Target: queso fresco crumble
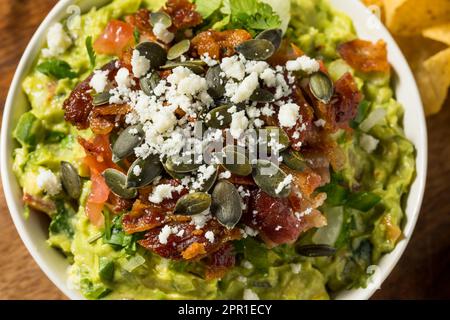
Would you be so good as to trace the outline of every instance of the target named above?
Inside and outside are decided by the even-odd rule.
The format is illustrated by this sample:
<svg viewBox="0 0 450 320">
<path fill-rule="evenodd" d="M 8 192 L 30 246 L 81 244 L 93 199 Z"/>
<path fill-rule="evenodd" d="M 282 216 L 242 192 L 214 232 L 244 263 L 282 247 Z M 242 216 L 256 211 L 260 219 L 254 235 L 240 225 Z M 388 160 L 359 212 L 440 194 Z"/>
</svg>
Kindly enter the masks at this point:
<svg viewBox="0 0 450 320">
<path fill-rule="evenodd" d="M 366 286 L 369 266 L 377 263 L 382 255 L 394 249 L 402 234 L 401 225 L 404 209 L 401 199 L 408 191 L 414 175 L 414 147 L 405 137 L 401 126 L 402 106 L 397 103 L 390 83 L 391 70 L 384 41 L 374 43 L 358 39 L 349 18 L 331 8 L 326 0 L 194 0 L 115 0 L 100 8 L 94 8 L 81 16 L 76 29 L 62 21 L 49 27 L 46 46 L 22 86 L 32 107 L 19 120 L 13 135 L 20 144 L 14 153 L 14 170 L 23 189 L 23 202 L 28 213 L 49 215 L 49 245 L 61 251 L 69 260 L 68 277 L 71 286 L 90 299 L 331 299 L 341 290 Z"/>
</svg>

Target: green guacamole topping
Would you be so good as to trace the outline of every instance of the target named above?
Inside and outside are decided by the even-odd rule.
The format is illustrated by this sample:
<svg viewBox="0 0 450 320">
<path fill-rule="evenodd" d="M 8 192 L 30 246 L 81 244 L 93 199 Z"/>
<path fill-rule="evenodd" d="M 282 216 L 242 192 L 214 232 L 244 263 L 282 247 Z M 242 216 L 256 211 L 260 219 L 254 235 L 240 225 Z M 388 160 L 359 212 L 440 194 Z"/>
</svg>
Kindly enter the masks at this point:
<svg viewBox="0 0 450 320">
<path fill-rule="evenodd" d="M 235 242 L 238 263 L 221 279 L 207 280 L 200 276 L 202 272 L 200 264 L 167 260 L 137 245 L 137 236 L 126 235 L 121 228 L 120 216 L 109 220 L 111 230 L 102 230 L 92 225 L 85 214 L 85 205 L 91 189 L 89 174 L 81 164 L 84 151 L 77 141 L 77 136 L 88 138 L 93 135 L 89 130 L 79 131 L 64 121 L 63 103 L 75 85 L 90 74 L 92 61 L 86 50 L 86 37 L 96 39 L 111 19 L 119 19 L 142 8 L 158 9 L 163 1 L 142 0 L 114 0 L 106 6 L 92 9 L 81 17 L 80 29 L 73 30 L 74 44 L 57 58 L 68 63 L 77 76 L 58 80 L 41 72 L 35 67 L 22 83 L 30 104 L 30 111 L 21 116 L 14 134 L 21 146 L 14 151 L 14 171 L 25 194 L 41 199 L 44 203 L 51 198 L 39 186 L 37 180 L 40 170 L 50 170 L 58 176 L 61 161 L 67 161 L 77 167 L 82 178 L 82 192 L 77 209 L 66 197 L 51 197 L 53 205 L 46 209 L 51 218 L 48 244 L 64 253 L 70 263 L 68 277 L 87 299 L 242 299 L 246 289 L 250 289 L 262 299 L 326 299 L 334 297 L 340 290 L 365 287 L 369 276 L 368 267 L 377 263 L 382 255 L 392 251 L 401 237 L 405 200 L 415 172 L 415 149 L 405 136 L 402 127 L 403 108 L 395 99 L 389 74 L 363 74 L 352 69 L 337 53 L 337 45 L 357 37 L 351 21 L 347 16 L 332 9 L 326 0 L 295 0 L 291 1 L 290 22 L 285 35 L 308 55 L 323 60 L 334 82 L 347 71 L 353 75 L 364 97 L 352 126 L 355 130 L 351 139 L 346 139 L 346 133 L 339 131 L 335 136 L 345 156 L 345 164 L 342 171 L 332 173 L 331 183 L 322 189 L 329 197 L 321 209 L 328 221 L 327 227 L 310 230 L 301 236 L 295 245 L 282 245 L 269 250 L 262 242 L 250 237 Z M 329 257 L 306 257 L 298 253 L 298 247 L 312 244 L 325 244 L 336 248 L 335 254 Z M 211 27 L 219 28 L 229 22 L 226 15 L 214 23 L 214 13 L 207 20 Z M 99 67 L 110 61 L 112 57 L 97 55 L 94 63 Z M 367 120 L 377 114 L 383 114 L 382 120 L 370 125 Z M 47 59 L 40 55 L 36 66 Z"/>
</svg>

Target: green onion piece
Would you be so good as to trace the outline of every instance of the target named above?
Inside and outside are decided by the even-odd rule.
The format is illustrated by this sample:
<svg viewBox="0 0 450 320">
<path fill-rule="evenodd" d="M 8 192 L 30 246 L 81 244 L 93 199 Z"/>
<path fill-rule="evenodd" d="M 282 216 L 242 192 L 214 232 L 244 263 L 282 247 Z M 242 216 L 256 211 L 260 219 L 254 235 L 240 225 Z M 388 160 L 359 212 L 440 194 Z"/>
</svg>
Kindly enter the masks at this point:
<svg viewBox="0 0 450 320">
<path fill-rule="evenodd" d="M 381 201 L 381 197 L 373 193 L 369 192 L 357 192 L 359 193 L 354 193 L 350 195 L 346 204 L 348 207 L 359 210 L 365 212 L 369 211 L 371 209 Z"/>
<path fill-rule="evenodd" d="M 325 192 L 327 195 L 327 203 L 332 206 L 340 206 L 344 204 L 347 200 L 349 193 L 348 189 L 336 183 L 331 182 L 333 183 L 331 183 L 320 188 L 319 189 L 320 192 Z"/>
<path fill-rule="evenodd" d="M 132 272 L 137 268 L 142 265 L 146 262 L 145 258 L 138 254 L 137 254 L 131 258 L 122 265 L 122 268 L 129 272 Z"/>
<path fill-rule="evenodd" d="M 94 70 L 96 63 L 96 55 L 93 46 L 92 40 L 92 36 L 88 36 L 86 39 L 85 43 L 86 45 L 86 49 L 89 57 L 91 68 L 93 68 Z"/>
<path fill-rule="evenodd" d="M 103 237 L 103 233 L 101 232 L 98 233 L 88 239 L 88 243 L 91 244 L 95 242 L 99 239 Z"/>
<path fill-rule="evenodd" d="M 139 44 L 140 42 L 140 35 L 141 37 L 139 29 L 136 27 L 135 26 L 133 33 L 134 39 L 136 44 Z"/>
<path fill-rule="evenodd" d="M 104 257 L 100 257 L 99 264 L 99 276 L 102 281 L 106 281 L 109 282 L 113 281 L 114 277 L 115 266 L 113 261 L 108 258 Z"/>
<path fill-rule="evenodd" d="M 104 208 L 102 212 L 104 216 L 104 231 L 105 237 L 108 241 L 111 237 L 111 226 L 110 211 L 106 208 Z"/>
</svg>

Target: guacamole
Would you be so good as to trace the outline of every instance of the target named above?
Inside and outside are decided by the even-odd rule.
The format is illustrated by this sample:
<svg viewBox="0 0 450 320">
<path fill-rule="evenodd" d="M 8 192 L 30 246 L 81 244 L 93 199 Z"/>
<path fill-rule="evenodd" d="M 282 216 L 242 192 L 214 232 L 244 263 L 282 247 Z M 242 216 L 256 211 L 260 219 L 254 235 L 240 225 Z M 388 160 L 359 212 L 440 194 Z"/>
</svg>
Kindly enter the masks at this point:
<svg viewBox="0 0 450 320">
<path fill-rule="evenodd" d="M 82 15 L 78 27 L 69 29 L 63 22 L 64 31 L 72 42 L 50 58 L 44 51 L 22 85 L 30 104 L 30 111 L 21 116 L 14 134 L 21 146 L 14 151 L 14 171 L 23 190 L 26 207 L 47 213 L 50 218 L 48 244 L 63 253 L 69 261 L 68 276 L 71 284 L 89 299 L 238 299 L 256 297 L 263 299 L 332 299 L 340 290 L 365 287 L 370 276 L 369 266 L 376 264 L 382 255 L 390 252 L 401 239 L 405 202 L 415 171 L 415 150 L 404 134 L 402 127 L 403 108 L 395 99 L 390 72 L 362 72 L 353 67 L 338 51 L 339 45 L 355 40 L 357 36 L 350 19 L 330 6 L 327 0 L 292 0 L 284 17 L 274 8 L 281 19 L 273 21 L 260 16 L 249 24 L 250 17 L 234 18 L 222 8 L 208 8 L 203 1 L 195 1 L 204 23 L 194 29 L 194 35 L 210 28 L 217 30 L 246 28 L 251 37 L 291 16 L 284 36 L 306 55 L 320 61 L 333 83 L 350 73 L 363 98 L 358 105 L 358 112 L 351 119 L 347 128 L 335 130 L 331 136 L 339 151 L 341 165 L 332 168 L 328 182 L 316 190 L 326 195 L 326 200 L 318 208 L 327 223 L 305 230 L 295 242 L 271 244 L 265 243 L 251 233 L 232 239 L 235 264 L 219 277 L 204 277 L 205 267 L 200 261 L 168 258 L 142 245 L 144 234 L 126 232 L 126 209 L 119 214 L 110 208 L 103 208 L 104 224 L 94 225 L 88 204 L 92 200 L 94 187 L 98 182 L 93 176 L 92 167 L 86 164 L 86 144 L 79 141 L 90 141 L 97 135 L 89 128 L 80 128 L 66 121 L 63 105 L 77 85 L 114 58 L 114 54 L 93 53 L 87 43 L 100 37 L 111 20 L 119 21 L 143 8 L 156 12 L 165 1 L 147 0 L 113 0 L 109 4 Z M 60 185 L 62 161 L 70 163 L 79 176 L 81 194 L 76 200 L 66 195 L 67 184 Z M 58 71 L 66 74 L 55 78 L 55 72 L 42 64 L 56 58 L 67 63 L 58 65 Z M 132 36 L 141 38 L 146 35 L 135 28 Z M 260 5 L 258 15 L 271 8 Z M 317 250 L 332 250 L 331 254 L 320 254 Z M 319 119 L 314 126 L 323 126 L 323 120 Z M 227 178 L 223 171 L 220 177 Z"/>
</svg>

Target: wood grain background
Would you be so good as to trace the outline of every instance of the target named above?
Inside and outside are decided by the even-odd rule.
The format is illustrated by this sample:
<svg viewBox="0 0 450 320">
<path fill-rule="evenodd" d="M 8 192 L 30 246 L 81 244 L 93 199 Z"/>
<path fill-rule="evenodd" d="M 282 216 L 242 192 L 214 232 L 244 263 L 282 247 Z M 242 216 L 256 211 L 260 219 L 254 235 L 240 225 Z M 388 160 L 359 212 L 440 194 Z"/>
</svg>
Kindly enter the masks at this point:
<svg viewBox="0 0 450 320">
<path fill-rule="evenodd" d="M 450 179 L 450 98 L 441 113 L 428 119 L 429 137 L 429 170 L 426 193 L 420 217 L 412 239 L 404 255 L 381 289 L 375 294 L 374 299 L 439 299 L 450 298 Z M 4 199 L 3 192 L 0 192 L 0 299 L 65 299 L 64 295 L 48 280 L 30 256 L 19 237 L 9 215 Z M 35 30 L 57 0 L 14 0 L 16 1 L 0 0 L 0 108 L 3 108 L 10 82 L 20 57 Z"/>
</svg>

